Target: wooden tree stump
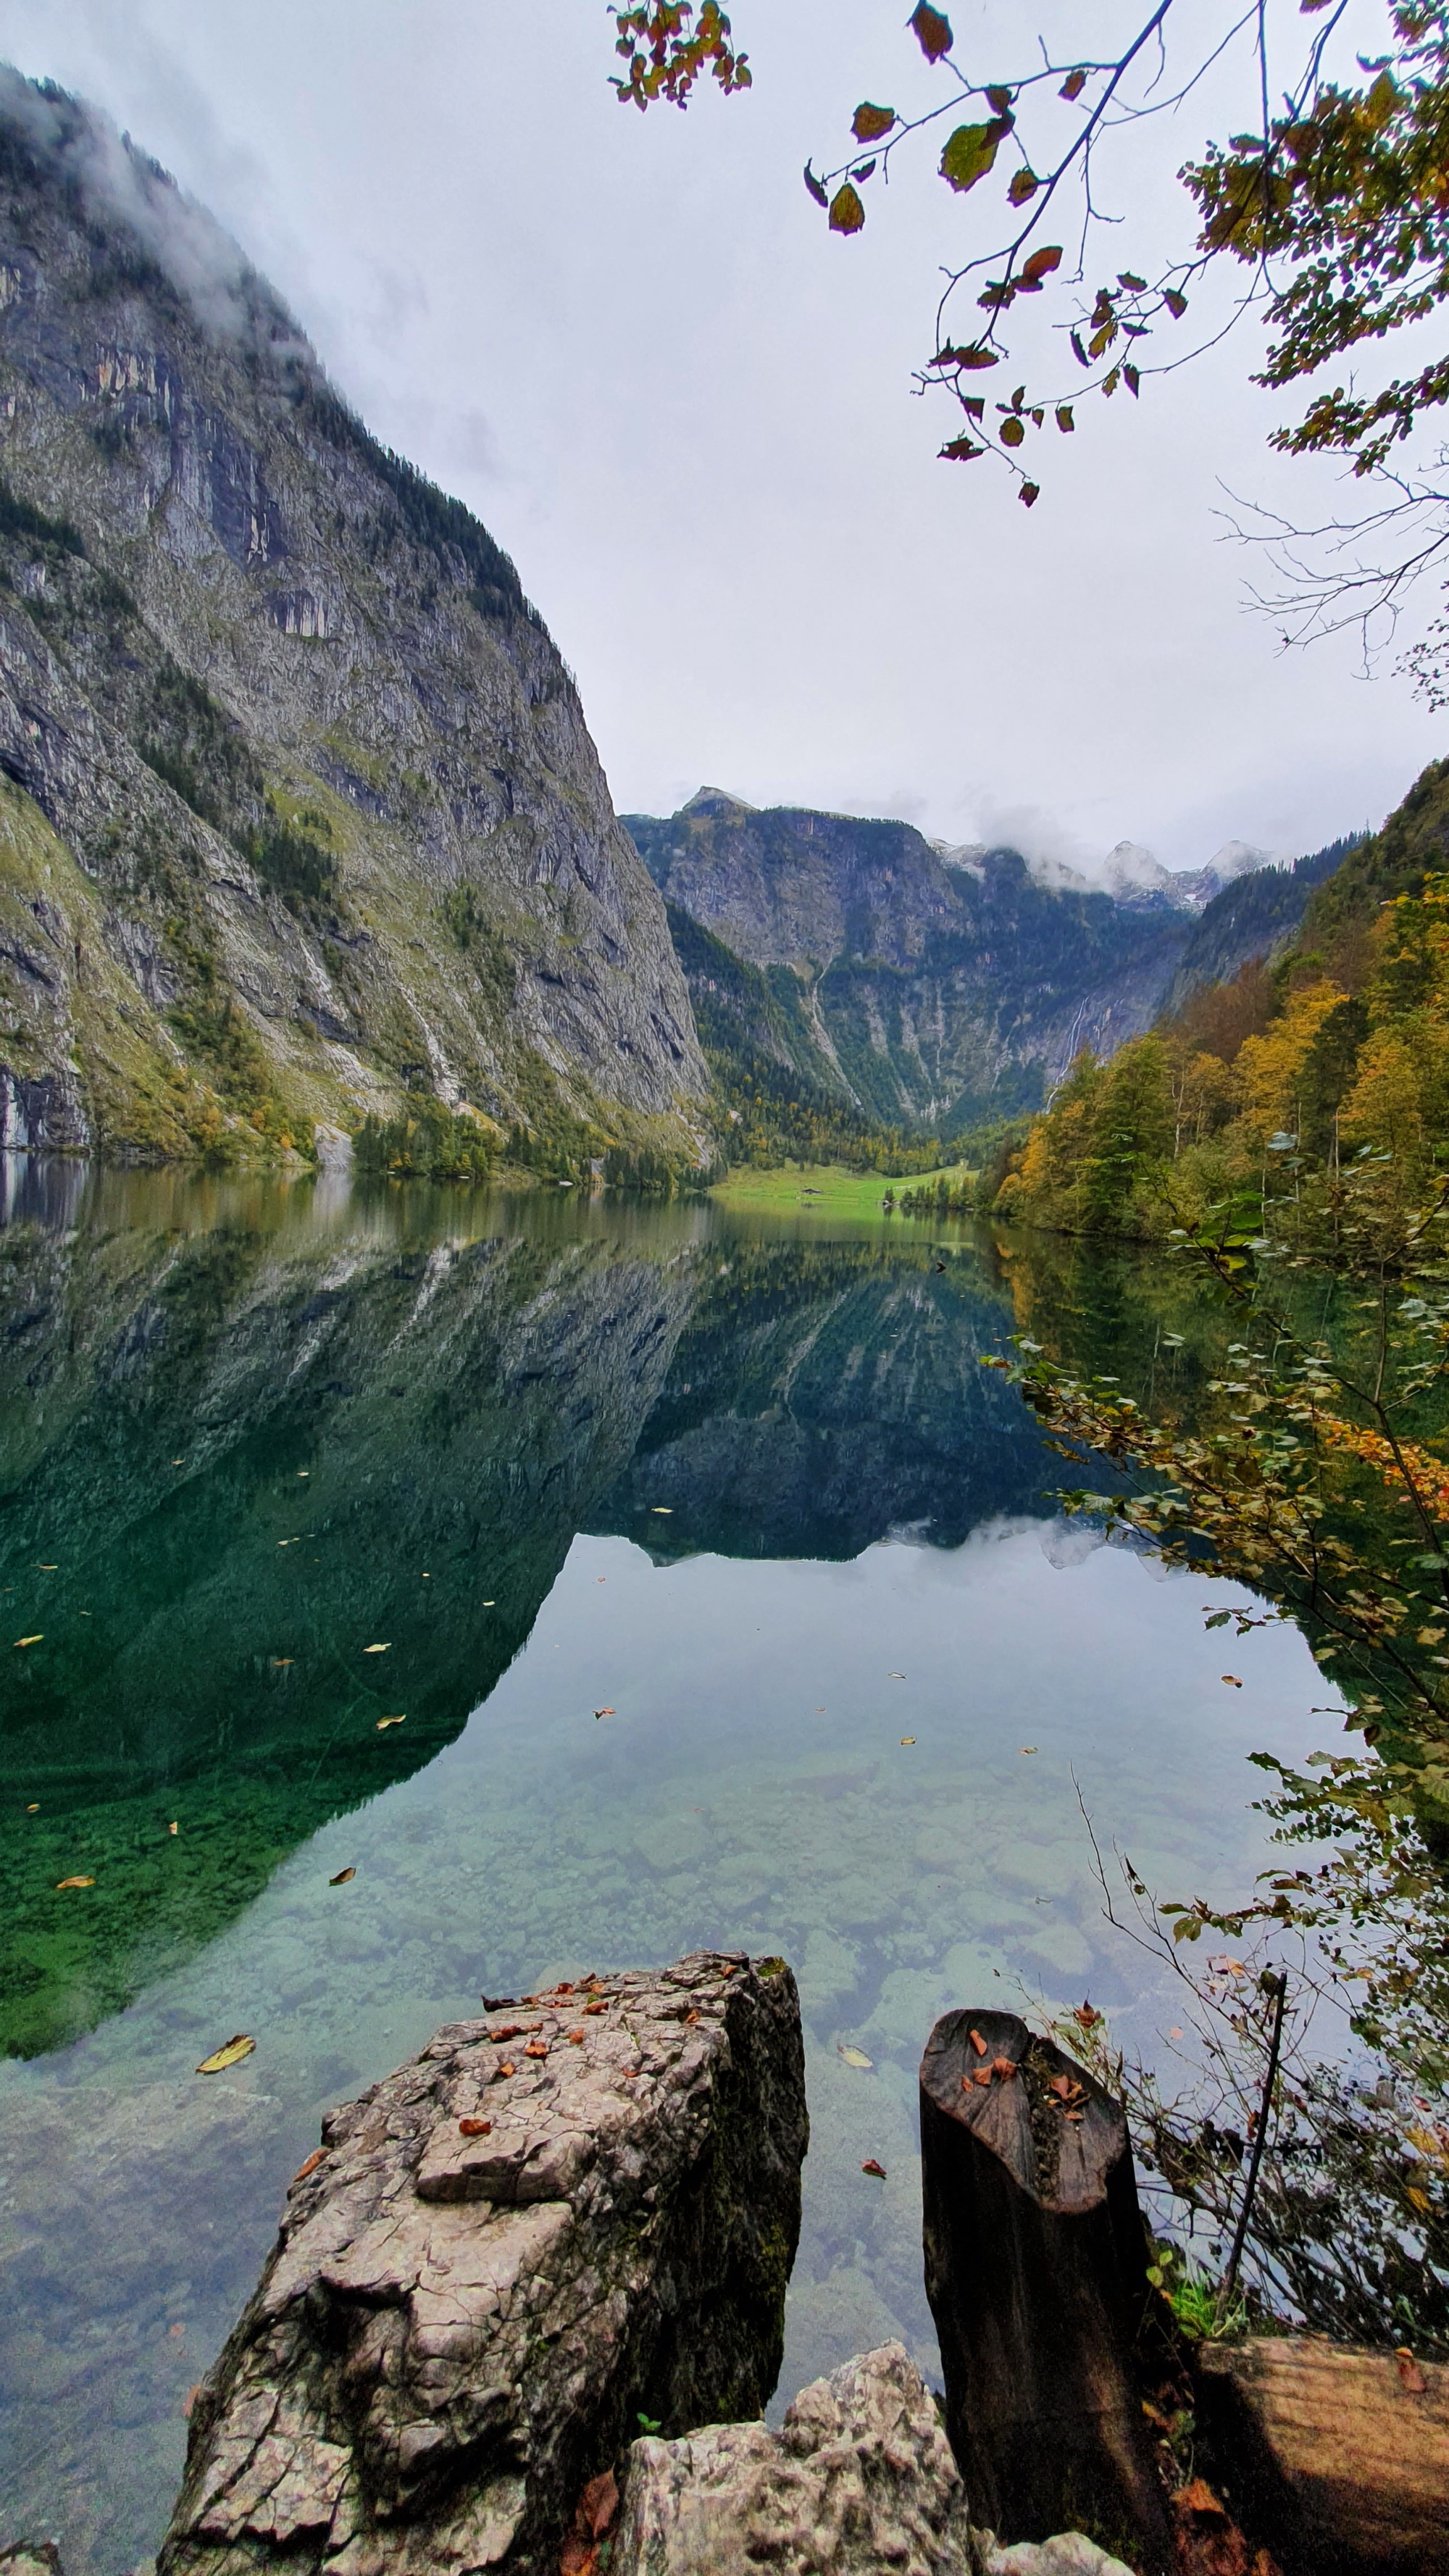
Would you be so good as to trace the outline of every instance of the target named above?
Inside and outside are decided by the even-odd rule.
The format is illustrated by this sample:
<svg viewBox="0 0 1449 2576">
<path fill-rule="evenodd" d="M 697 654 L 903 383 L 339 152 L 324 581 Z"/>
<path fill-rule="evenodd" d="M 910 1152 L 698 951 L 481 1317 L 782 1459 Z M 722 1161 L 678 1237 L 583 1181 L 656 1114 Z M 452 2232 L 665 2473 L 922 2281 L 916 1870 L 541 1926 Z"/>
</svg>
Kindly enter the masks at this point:
<svg viewBox="0 0 1449 2576">
<path fill-rule="evenodd" d="M 1123 2112 L 1088 2073 L 1012 2014 L 981 2010 L 951 2012 L 937 2023 L 924 2050 L 920 2079 L 926 2289 L 940 2338 L 946 2395 L 946 2425 L 976 2522 L 991 2525 L 1008 2544 L 1078 2528 L 1150 2573 L 1169 2565 L 1170 2545 L 1163 2495 L 1145 2429 L 1134 2348 L 1150 2305 L 1145 2238 Z"/>
</svg>

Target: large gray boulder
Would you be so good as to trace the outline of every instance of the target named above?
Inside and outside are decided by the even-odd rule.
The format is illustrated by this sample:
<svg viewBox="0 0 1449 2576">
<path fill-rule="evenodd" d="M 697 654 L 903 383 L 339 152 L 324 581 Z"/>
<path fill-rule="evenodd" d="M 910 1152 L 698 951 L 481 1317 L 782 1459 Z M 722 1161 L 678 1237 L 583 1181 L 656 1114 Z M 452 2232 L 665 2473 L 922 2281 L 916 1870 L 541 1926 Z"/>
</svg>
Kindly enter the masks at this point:
<svg viewBox="0 0 1449 2576">
<path fill-rule="evenodd" d="M 801 2390 L 776 2434 L 760 2423 L 716 2424 L 677 2440 L 643 2439 L 633 2445 L 609 2576 L 753 2576 L 764 2565 L 797 2576 L 976 2576 L 983 2563 L 968 2517 L 967 2500 L 933 2399 L 902 2345 L 891 2342 Z"/>
<path fill-rule="evenodd" d="M 297 2576 L 445 2576 L 448 2570 L 552 2570 L 583 2483 L 622 2457 L 642 2413 L 673 2429 L 761 2411 L 779 2374 L 785 2292 L 798 2235 L 806 2119 L 798 1995 L 784 1962 L 701 1953 L 660 1973 L 587 1980 L 440 2031 L 420 2056 L 326 2121 L 321 2152 L 303 2168 L 262 2281 L 193 2408 L 186 2478 L 160 2558 L 161 2576 L 235 2576 L 285 2562 Z"/>
</svg>

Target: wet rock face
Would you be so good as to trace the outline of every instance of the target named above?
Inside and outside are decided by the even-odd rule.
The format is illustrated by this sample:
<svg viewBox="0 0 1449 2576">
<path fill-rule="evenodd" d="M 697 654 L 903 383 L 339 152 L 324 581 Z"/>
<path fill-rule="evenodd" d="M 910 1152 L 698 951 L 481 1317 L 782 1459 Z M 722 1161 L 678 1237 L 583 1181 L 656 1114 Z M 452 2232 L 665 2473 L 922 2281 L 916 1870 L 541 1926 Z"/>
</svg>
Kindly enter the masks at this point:
<svg viewBox="0 0 1449 2576">
<path fill-rule="evenodd" d="M 974 2576 L 984 2563 L 968 2520 L 967 2499 L 930 2393 L 900 2343 L 890 2343 L 853 2361 L 799 2393 L 777 2435 L 758 2423 L 719 2424 L 678 2440 L 643 2439 L 633 2446 L 610 2576 L 752 2576 L 761 2565 L 787 2568 L 796 2576 L 861 2576 L 889 2567 L 895 2576 Z"/>
<path fill-rule="evenodd" d="M 301 2172 L 262 2283 L 214 2368 L 193 2412 L 187 2474 L 161 2558 L 162 2576 L 220 2576 L 277 2563 L 360 2576 L 383 2570 L 552 2569 L 581 2485 L 623 2453 L 642 2413 L 673 2429 L 762 2410 L 779 2372 L 785 2291 L 798 2234 L 806 2120 L 798 1996 L 784 1963 L 699 1954 L 663 1972 L 586 1981 L 442 2030 L 419 2057 L 328 2120 L 317 2163 Z"/>
</svg>

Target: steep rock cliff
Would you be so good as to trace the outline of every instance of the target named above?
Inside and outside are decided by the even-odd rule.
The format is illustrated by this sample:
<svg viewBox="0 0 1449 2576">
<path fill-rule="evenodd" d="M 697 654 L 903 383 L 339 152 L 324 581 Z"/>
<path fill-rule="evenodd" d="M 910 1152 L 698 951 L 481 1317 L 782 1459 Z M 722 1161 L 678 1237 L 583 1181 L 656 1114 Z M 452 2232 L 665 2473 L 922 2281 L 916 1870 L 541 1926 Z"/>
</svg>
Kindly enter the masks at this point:
<svg viewBox="0 0 1449 2576">
<path fill-rule="evenodd" d="M 334 393 L 297 324 L 209 218 L 87 109 L 0 71 L 0 995 L 0 1141 L 172 1153 L 260 1132 L 277 1143 L 425 1088 L 503 1121 L 566 1109 L 626 1135 L 662 1119 L 681 1142 L 708 1082 L 659 897 L 614 816 L 571 678 L 508 560 L 469 513 L 372 440 Z"/>
<path fill-rule="evenodd" d="M 772 1046 L 761 1013 L 739 996 L 740 1033 L 818 1081 L 833 1082 L 866 1113 L 884 1121 L 948 1125 L 1037 1104 L 1080 1046 L 1105 1054 L 1152 1023 L 1186 944 L 1194 916 L 1163 896 L 1121 904 L 1105 893 L 1047 887 L 1015 852 L 999 849 L 952 864 L 910 825 L 790 809 L 759 812 L 715 791 L 703 791 L 672 818 L 624 817 L 649 871 L 668 899 L 766 977 L 793 976 L 799 998 Z M 718 1013 L 728 988 L 718 967 L 681 949 L 700 1011 Z"/>
</svg>

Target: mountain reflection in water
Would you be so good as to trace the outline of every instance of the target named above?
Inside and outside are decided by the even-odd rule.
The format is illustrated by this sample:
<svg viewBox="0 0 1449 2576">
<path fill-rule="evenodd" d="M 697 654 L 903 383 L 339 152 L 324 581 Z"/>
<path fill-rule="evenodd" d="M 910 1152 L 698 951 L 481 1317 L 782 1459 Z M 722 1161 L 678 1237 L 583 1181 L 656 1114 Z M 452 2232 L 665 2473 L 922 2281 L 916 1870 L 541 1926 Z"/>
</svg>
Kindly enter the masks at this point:
<svg viewBox="0 0 1449 2576">
<path fill-rule="evenodd" d="M 748 1240 L 707 1209 L 561 1211 L 552 1198 L 489 1206 L 426 1189 L 391 1195 L 81 1174 L 62 1165 L 36 1178 L 52 1194 L 0 1233 L 0 1597 L 31 1646 L 13 1655 L 0 1748 L 0 2050 L 29 2054 L 70 2040 L 244 1908 L 284 1855 L 331 1817 L 415 1771 L 454 1738 L 526 1639 L 578 1530 L 620 1531 L 666 1553 L 848 1558 L 895 1527 L 952 1547 L 985 1518 L 1039 1508 L 1049 1460 L 1019 1400 L 979 1364 L 1010 1327 L 1009 1305 L 972 1250 L 918 1241 Z M 96 1878 L 84 1908 L 56 1900 L 56 1881 L 74 1873 Z M 185 1784 L 185 1844 L 169 1832 Z"/>
<path fill-rule="evenodd" d="M 1242 1691 L 1223 1689 L 1221 1644 L 1202 1627 L 1206 1581 L 1102 1548 L 1044 1498 L 1073 1475 L 984 1357 L 1020 1328 L 1069 1357 L 1186 1399 L 1222 1347 L 1224 1323 L 1171 1268 L 1058 1243 L 575 1199 L 105 1175 L 0 1161 L 0 1592 L 11 1620 L 0 1715 L 0 2535 L 53 2533 L 70 2576 L 119 2576 L 156 2550 L 182 2465 L 186 2400 L 252 2290 L 286 2187 L 326 2116 L 480 1998 L 706 1945 L 784 1953 L 799 1975 L 812 2134 L 778 2408 L 808 2379 L 892 2335 L 934 2367 L 922 2274 L 915 2066 L 939 2011 L 1001 1994 L 1103 2004 L 1120 2039 L 1150 2045 L 1170 2000 L 1104 1924 L 1077 1798 L 1172 1893 L 1239 1890 L 1264 1857 L 1250 1751 L 1310 1752 L 1323 1688 L 1297 1631 L 1267 1627 L 1234 1644 Z M 235 2031 L 256 2051 L 225 2075 L 195 2071 Z"/>
</svg>

